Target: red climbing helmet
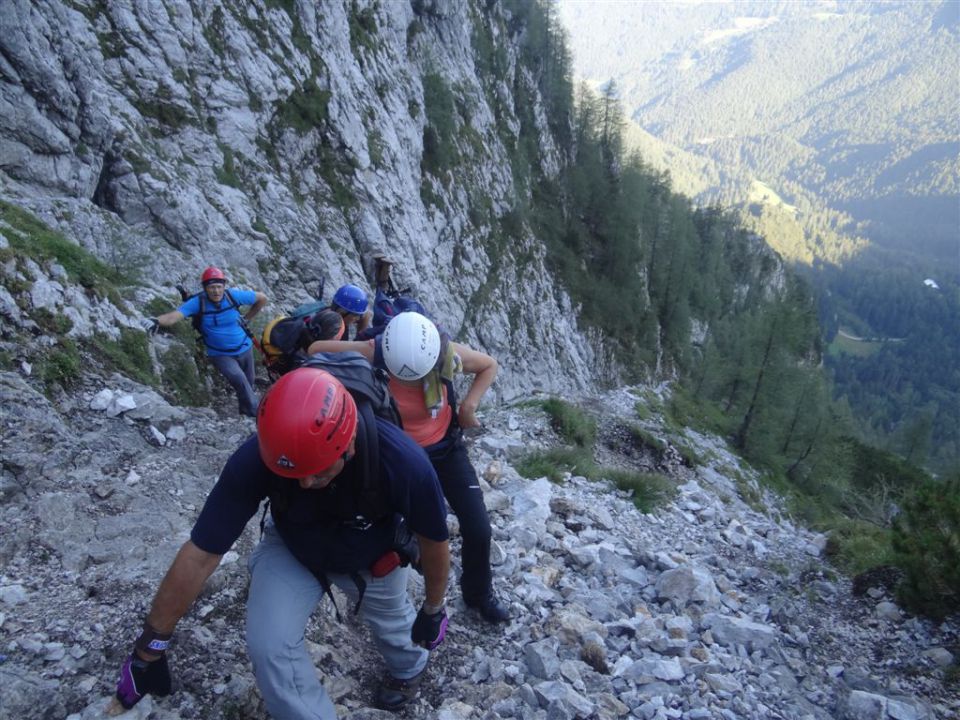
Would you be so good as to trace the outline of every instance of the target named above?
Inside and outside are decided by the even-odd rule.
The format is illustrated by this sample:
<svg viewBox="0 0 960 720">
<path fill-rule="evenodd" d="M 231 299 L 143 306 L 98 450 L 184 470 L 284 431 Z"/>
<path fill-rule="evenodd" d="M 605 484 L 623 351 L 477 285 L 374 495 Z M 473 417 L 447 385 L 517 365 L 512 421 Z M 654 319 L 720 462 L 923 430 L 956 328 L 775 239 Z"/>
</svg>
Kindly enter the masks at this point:
<svg viewBox="0 0 960 720">
<path fill-rule="evenodd" d="M 218 268 L 213 266 L 209 266 L 203 272 L 201 280 L 204 287 L 210 283 L 217 282 L 225 283 L 226 279 L 224 273 Z"/>
<path fill-rule="evenodd" d="M 318 474 L 327 469 L 346 453 L 353 438 L 357 423 L 357 409 L 353 399 L 341 383 L 331 374 L 317 368 L 300 368 L 281 377 L 262 399 L 258 410 L 257 425 L 259 449 L 262 460 L 272 472 L 287 478 L 299 479 Z"/>
</svg>

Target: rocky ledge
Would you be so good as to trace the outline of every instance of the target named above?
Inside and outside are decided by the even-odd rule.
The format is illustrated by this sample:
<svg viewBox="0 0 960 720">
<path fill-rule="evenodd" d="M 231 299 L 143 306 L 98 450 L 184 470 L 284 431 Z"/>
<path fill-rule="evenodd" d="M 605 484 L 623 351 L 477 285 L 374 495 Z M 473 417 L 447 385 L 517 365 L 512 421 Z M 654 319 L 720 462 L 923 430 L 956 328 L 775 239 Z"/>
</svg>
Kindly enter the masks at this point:
<svg viewBox="0 0 960 720">
<path fill-rule="evenodd" d="M 672 498 L 649 514 L 638 511 L 627 492 L 574 475 L 559 484 L 522 478 L 512 465 L 523 451 L 557 443 L 542 412 L 531 405 L 487 410 L 484 431 L 469 441 L 495 527 L 495 584 L 514 614 L 508 626 L 491 626 L 465 607 L 452 587 L 448 641 L 435 653 L 421 696 L 402 716 L 442 720 L 516 718 L 632 718 L 657 719 L 827 718 L 916 720 L 958 716 L 960 700 L 944 669 L 956 661 L 958 623 L 936 624 L 904 614 L 880 584 L 855 597 L 849 580 L 836 573 L 822 556 L 826 539 L 793 523 L 719 439 L 688 433 L 682 442 L 694 446 L 703 463 L 684 464 L 655 415 L 644 429 L 662 438 L 667 450 L 654 456 L 605 442 L 603 462 L 664 473 L 677 488 Z M 55 406 L 15 374 L 5 373 L 2 380 L 4 412 L 0 602 L 2 717 L 88 720 L 104 717 L 119 666 L 163 571 L 186 534 L 227 453 L 252 429 L 250 423 L 208 410 L 174 408 L 146 389 L 117 376 Z M 125 717 L 146 719 L 266 718 L 242 642 L 246 575 L 243 559 L 257 538 L 253 522 L 179 628 L 170 654 L 177 692 L 162 700 L 146 699 Z M 306 635 L 317 667 L 345 719 L 393 717 L 369 707 L 382 667 L 352 616 L 338 624 L 327 601 L 316 612 Z M 601 437 L 613 437 L 640 397 L 622 389 L 584 404 L 601 409 Z M 451 514 L 457 560 L 456 519 Z M 419 597 L 417 576 L 410 590 Z"/>
</svg>

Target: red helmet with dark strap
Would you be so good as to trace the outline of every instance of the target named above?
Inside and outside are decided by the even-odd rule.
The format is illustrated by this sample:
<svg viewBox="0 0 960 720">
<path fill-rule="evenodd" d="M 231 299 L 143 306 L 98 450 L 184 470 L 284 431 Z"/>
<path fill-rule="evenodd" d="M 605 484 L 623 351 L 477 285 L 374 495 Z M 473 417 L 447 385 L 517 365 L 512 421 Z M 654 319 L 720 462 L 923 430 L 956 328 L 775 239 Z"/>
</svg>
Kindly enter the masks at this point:
<svg viewBox="0 0 960 720">
<path fill-rule="evenodd" d="M 210 266 L 205 269 L 202 275 L 202 285 L 205 286 L 212 282 L 218 282 L 225 283 L 226 279 L 224 274 L 218 267 Z"/>
<path fill-rule="evenodd" d="M 280 476 L 296 479 L 318 474 L 327 469 L 346 453 L 354 436 L 357 423 L 357 408 L 351 395 L 333 375 L 317 368 L 300 368 L 281 377 L 262 399 L 258 410 L 257 427 L 260 456 L 269 469 Z"/>
</svg>

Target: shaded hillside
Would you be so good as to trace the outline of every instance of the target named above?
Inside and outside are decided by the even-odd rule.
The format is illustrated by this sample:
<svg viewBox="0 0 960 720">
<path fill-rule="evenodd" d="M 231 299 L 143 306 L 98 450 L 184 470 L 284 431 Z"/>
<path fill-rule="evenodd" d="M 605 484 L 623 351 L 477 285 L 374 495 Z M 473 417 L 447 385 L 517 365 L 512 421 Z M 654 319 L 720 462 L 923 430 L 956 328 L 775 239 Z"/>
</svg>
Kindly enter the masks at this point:
<svg viewBox="0 0 960 720">
<path fill-rule="evenodd" d="M 583 4 L 562 3 L 579 74 L 601 81 L 615 79 L 631 117 L 660 140 L 711 159 L 742 182 L 758 178 L 789 198 L 805 194 L 815 205 L 849 214 L 872 241 L 943 257 L 956 257 L 956 229 L 960 224 L 957 108 L 960 90 L 957 85 L 959 5 L 949 2 L 844 3 L 743 2 L 718 3 L 601 5 L 588 11 Z"/>
</svg>

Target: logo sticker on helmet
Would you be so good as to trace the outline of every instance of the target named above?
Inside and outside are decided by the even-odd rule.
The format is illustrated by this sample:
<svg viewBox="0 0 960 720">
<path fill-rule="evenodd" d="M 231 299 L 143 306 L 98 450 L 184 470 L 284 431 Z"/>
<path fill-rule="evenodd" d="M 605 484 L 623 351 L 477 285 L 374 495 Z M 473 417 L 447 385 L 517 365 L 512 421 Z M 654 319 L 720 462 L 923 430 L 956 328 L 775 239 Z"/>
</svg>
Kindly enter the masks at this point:
<svg viewBox="0 0 960 720">
<path fill-rule="evenodd" d="M 404 364 L 400 369 L 396 375 L 400 378 L 406 378 L 417 379 L 419 376 L 416 371 L 408 365 Z"/>
<path fill-rule="evenodd" d="M 277 459 L 276 464 L 279 466 L 288 469 L 293 469 L 297 466 L 288 458 L 284 455 L 282 455 Z"/>
</svg>

